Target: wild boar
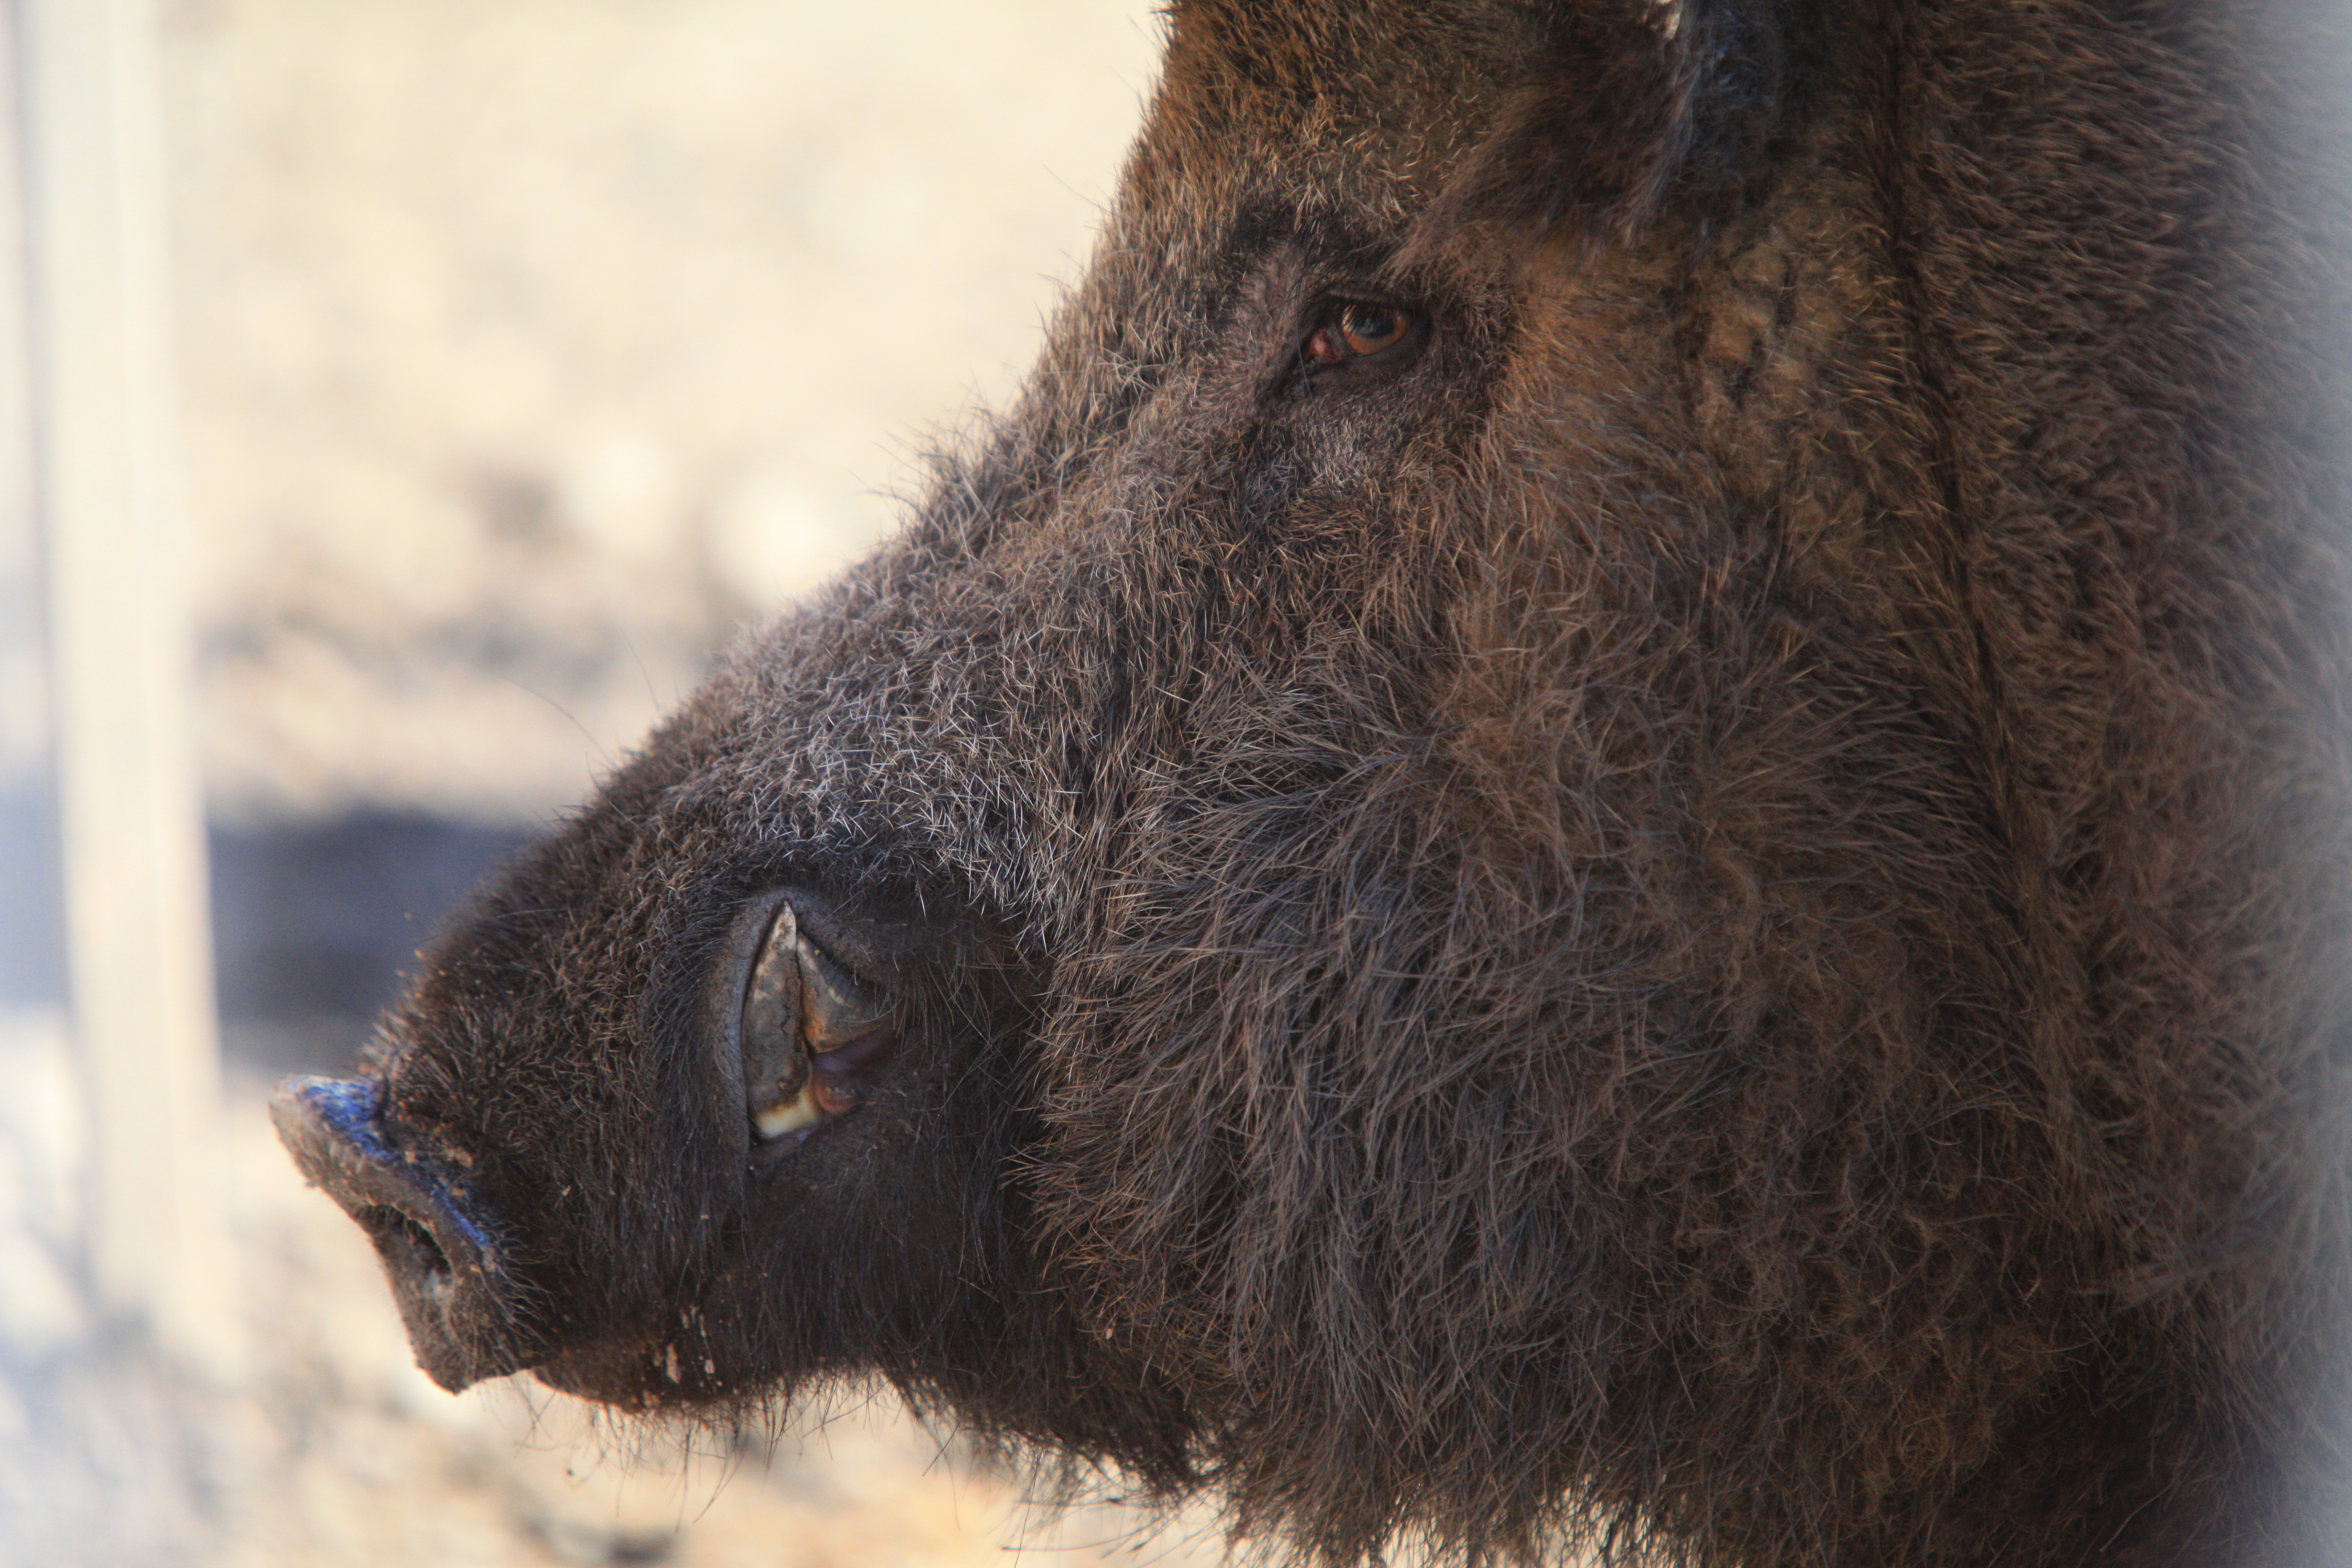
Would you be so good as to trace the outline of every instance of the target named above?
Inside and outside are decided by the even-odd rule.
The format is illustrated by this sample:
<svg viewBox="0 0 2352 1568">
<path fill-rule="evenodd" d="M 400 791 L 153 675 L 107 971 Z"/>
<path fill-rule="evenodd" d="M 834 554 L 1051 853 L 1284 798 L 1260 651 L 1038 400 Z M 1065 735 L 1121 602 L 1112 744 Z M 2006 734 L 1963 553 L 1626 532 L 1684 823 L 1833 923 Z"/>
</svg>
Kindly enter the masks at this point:
<svg viewBox="0 0 2352 1568">
<path fill-rule="evenodd" d="M 275 1110 L 300 1167 L 375 1237 L 424 1368 L 451 1389 L 514 1370 L 625 1409 L 727 1417 L 830 1380 L 870 1375 L 1013 1449 L 1114 1465 L 1163 1495 L 1215 1488 L 1237 1525 L 1333 1566 L 1405 1548 L 1464 1564 L 1595 1550 L 1711 1565 L 2314 1564 L 2344 1549 L 2350 1029 L 2344 235 L 2336 19 L 2311 5 L 2061 0 L 1177 0 L 1162 78 L 1097 250 L 1015 405 L 942 466 L 898 540 L 746 643 L 570 823 L 504 872 L 440 938 L 352 1080 L 289 1082 Z"/>
</svg>

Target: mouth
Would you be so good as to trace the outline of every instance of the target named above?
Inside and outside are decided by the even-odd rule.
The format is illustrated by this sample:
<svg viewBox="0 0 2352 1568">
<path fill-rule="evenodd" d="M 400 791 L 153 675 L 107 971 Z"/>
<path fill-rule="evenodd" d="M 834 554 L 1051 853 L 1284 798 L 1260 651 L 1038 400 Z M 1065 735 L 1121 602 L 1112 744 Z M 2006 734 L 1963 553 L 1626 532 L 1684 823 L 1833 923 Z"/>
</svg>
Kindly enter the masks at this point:
<svg viewBox="0 0 2352 1568">
<path fill-rule="evenodd" d="M 743 968 L 732 1033 L 752 1148 L 776 1153 L 795 1148 L 864 1105 L 875 1078 L 888 1062 L 900 1034 L 900 1009 L 884 988 L 852 973 L 814 941 L 790 902 L 780 899 L 767 910 L 764 927 Z"/>
</svg>

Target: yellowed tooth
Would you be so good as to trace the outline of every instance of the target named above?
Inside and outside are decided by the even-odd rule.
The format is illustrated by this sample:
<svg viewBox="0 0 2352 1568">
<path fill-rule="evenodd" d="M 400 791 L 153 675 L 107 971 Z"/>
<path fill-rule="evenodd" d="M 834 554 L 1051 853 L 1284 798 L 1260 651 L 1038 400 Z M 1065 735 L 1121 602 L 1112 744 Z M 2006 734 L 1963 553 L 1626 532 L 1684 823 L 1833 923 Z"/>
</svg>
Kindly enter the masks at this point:
<svg viewBox="0 0 2352 1568">
<path fill-rule="evenodd" d="M 768 1107 L 753 1115 L 754 1125 L 762 1138 L 771 1141 L 814 1125 L 822 1119 L 822 1113 L 813 1096 L 804 1089 L 794 1099 Z"/>
</svg>

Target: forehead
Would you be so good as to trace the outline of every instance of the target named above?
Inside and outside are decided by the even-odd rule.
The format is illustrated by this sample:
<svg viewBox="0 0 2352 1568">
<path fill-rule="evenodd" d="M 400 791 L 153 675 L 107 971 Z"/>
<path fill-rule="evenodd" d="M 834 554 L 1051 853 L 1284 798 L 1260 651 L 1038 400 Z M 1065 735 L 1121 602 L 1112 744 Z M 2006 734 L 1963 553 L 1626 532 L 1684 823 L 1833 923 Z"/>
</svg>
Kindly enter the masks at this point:
<svg viewBox="0 0 2352 1568">
<path fill-rule="evenodd" d="M 1336 101 L 1375 113 L 1408 105 L 1427 111 L 1507 82 L 1544 37 L 1556 7 L 1503 0 L 1371 0 L 1352 4 L 1302 4 L 1296 0 L 1181 0 L 1172 7 L 1168 76 L 1194 90 L 1227 92 L 1269 104 L 1284 100 Z"/>
<path fill-rule="evenodd" d="M 1249 185 L 1272 178 L 1295 187 L 1370 177 L 1428 188 L 1463 147 L 1493 124 L 1497 107 L 1528 79 L 1528 61 L 1540 52 L 1545 31 L 1543 7 L 1510 3 L 1388 3 L 1312 5 L 1277 0 L 1180 0 L 1171 12 L 1172 30 L 1164 72 L 1138 153 L 1137 177 L 1181 169 L 1196 179 L 1213 172 Z"/>
</svg>

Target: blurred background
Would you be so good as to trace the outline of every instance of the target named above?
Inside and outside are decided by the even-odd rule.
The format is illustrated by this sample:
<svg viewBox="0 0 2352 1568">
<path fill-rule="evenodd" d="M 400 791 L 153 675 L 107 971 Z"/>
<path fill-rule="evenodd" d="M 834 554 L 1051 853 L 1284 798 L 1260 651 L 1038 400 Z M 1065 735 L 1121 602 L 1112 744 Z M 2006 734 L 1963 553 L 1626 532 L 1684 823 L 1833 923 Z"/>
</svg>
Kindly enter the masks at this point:
<svg viewBox="0 0 2352 1568">
<path fill-rule="evenodd" d="M 1006 394 L 1086 249 L 1153 75 L 1159 25 L 1136 0 L 0 0 L 0 1564 L 921 1563 L 994 1561 L 1008 1546 L 1071 1563 L 1174 1561 L 1204 1551 L 1199 1521 L 1149 1537 L 1117 1507 L 1049 1518 L 877 1398 L 804 1414 L 785 1443 L 688 1456 L 677 1440 L 616 1430 L 521 1382 L 450 1398 L 415 1372 L 364 1239 L 278 1152 L 261 1106 L 276 1076 L 344 1068 L 410 953 L 464 889 L 593 784 L 743 625 L 813 586 L 893 525 L 926 436 Z"/>
</svg>

